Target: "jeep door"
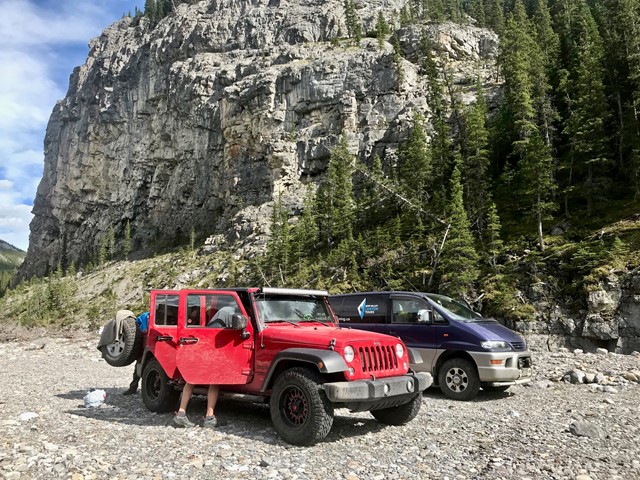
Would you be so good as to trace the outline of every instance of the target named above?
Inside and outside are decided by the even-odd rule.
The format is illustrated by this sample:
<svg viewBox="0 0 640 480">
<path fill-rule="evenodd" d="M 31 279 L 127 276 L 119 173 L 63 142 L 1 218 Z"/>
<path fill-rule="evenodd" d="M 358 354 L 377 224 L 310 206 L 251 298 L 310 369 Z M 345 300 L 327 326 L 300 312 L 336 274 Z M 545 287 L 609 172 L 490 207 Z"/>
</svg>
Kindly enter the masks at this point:
<svg viewBox="0 0 640 480">
<path fill-rule="evenodd" d="M 189 383 L 204 385 L 210 384 L 229 385 L 246 384 L 252 379 L 253 371 L 254 341 L 253 328 L 249 320 L 244 330 L 232 329 L 229 323 L 232 313 L 248 316 L 236 292 L 228 291 L 209 291 L 203 292 L 190 291 L 181 293 L 181 309 L 178 327 L 177 366 L 183 378 Z M 227 325 L 223 325 L 226 319 Z"/>
<path fill-rule="evenodd" d="M 386 333 L 390 335 L 400 337 L 408 347 L 414 348 L 419 351 L 424 363 L 412 366 L 418 371 L 432 372 L 433 367 L 438 355 L 438 327 L 434 322 L 435 316 L 440 317 L 428 302 L 416 295 L 400 294 L 393 294 L 390 299 L 389 313 Z"/>
<path fill-rule="evenodd" d="M 151 309 L 150 314 L 149 330 L 147 337 L 147 345 L 161 365 L 168 376 L 172 378 L 176 378 L 176 350 L 178 339 L 178 331 L 179 295 L 177 291 L 156 291 L 151 291 L 150 300 Z"/>
</svg>

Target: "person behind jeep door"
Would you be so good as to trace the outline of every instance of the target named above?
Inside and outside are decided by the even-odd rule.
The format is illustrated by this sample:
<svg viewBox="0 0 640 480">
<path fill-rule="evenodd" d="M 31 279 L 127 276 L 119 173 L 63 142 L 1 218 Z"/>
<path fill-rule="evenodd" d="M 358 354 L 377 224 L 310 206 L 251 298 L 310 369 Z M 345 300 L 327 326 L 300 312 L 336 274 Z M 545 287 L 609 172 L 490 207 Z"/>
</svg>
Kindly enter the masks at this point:
<svg viewBox="0 0 640 480">
<path fill-rule="evenodd" d="M 195 425 L 190 421 L 186 414 L 186 410 L 189 401 L 193 393 L 194 385 L 186 382 L 182 395 L 179 409 L 174 418 L 174 421 L 178 426 L 191 427 Z M 213 328 L 226 328 L 231 326 L 233 316 L 237 311 L 236 307 L 229 304 L 218 310 L 208 323 L 206 327 Z M 219 423 L 214 413 L 215 408 L 217 401 L 219 389 L 218 385 L 209 385 L 207 395 L 207 410 L 203 426 L 210 428 L 216 427 Z"/>
</svg>

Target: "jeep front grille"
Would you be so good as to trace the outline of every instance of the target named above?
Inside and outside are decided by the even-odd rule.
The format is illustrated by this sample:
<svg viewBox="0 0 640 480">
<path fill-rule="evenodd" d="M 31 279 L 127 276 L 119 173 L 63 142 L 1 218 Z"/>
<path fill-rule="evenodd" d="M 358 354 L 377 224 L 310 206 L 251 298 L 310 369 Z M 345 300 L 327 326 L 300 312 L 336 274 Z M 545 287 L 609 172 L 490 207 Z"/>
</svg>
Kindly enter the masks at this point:
<svg viewBox="0 0 640 480">
<path fill-rule="evenodd" d="M 394 370 L 398 368 L 398 360 L 394 346 L 388 345 L 378 346 L 371 346 L 359 347 L 358 350 L 363 373 L 378 373 L 391 370 Z"/>
</svg>

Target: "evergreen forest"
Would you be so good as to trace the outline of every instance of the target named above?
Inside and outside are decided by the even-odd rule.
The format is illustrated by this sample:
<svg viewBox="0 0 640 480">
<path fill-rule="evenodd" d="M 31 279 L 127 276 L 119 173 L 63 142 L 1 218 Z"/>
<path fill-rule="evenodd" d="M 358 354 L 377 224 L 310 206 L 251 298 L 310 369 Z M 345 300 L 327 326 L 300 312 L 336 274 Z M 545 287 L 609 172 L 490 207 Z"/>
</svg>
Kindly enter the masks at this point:
<svg viewBox="0 0 640 480">
<path fill-rule="evenodd" d="M 432 114 L 428 119 L 416 114 L 395 159 L 376 157 L 365 163 L 349 150 L 345 138 L 334 148 L 325 181 L 305 202 L 305 208 L 295 219 L 279 205 L 274 209 L 271 238 L 265 257 L 255 265 L 255 280 L 289 286 L 321 286 L 344 291 L 402 289 L 440 292 L 482 303 L 489 313 L 524 320 L 534 312 L 520 293 L 536 282 L 580 308 L 580 298 L 605 275 L 616 269 L 634 268 L 639 262 L 638 201 L 640 182 L 640 3 L 636 0 L 518 0 L 504 3 L 500 0 L 416 0 L 398 14 L 399 26 L 445 21 L 468 22 L 495 30 L 500 38 L 499 73 L 503 91 L 491 113 L 481 83 L 476 84 L 476 103 L 465 107 L 426 33 L 421 41 L 422 73 L 428 84 L 428 101 Z M 396 20 L 379 17 L 374 35 L 388 39 L 399 49 L 389 26 Z M 350 37 L 361 35 L 352 1 L 345 0 Z"/>
</svg>

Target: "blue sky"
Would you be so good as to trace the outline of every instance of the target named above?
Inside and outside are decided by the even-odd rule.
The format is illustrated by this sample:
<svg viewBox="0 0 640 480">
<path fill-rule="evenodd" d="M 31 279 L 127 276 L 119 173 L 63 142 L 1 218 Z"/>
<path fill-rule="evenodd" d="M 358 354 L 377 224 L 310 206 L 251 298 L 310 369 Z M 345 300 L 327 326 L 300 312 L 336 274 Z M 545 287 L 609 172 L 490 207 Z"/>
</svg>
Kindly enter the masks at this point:
<svg viewBox="0 0 640 480">
<path fill-rule="evenodd" d="M 144 0 L 0 0 L 0 238 L 23 250 L 27 250 L 32 205 L 43 168 L 43 143 L 47 122 L 56 101 L 64 97 L 73 68 L 84 63 L 88 50 L 88 43 L 91 38 L 98 36 L 103 29 L 121 17 L 124 12 L 133 12 L 135 6 L 143 10 Z"/>
</svg>

